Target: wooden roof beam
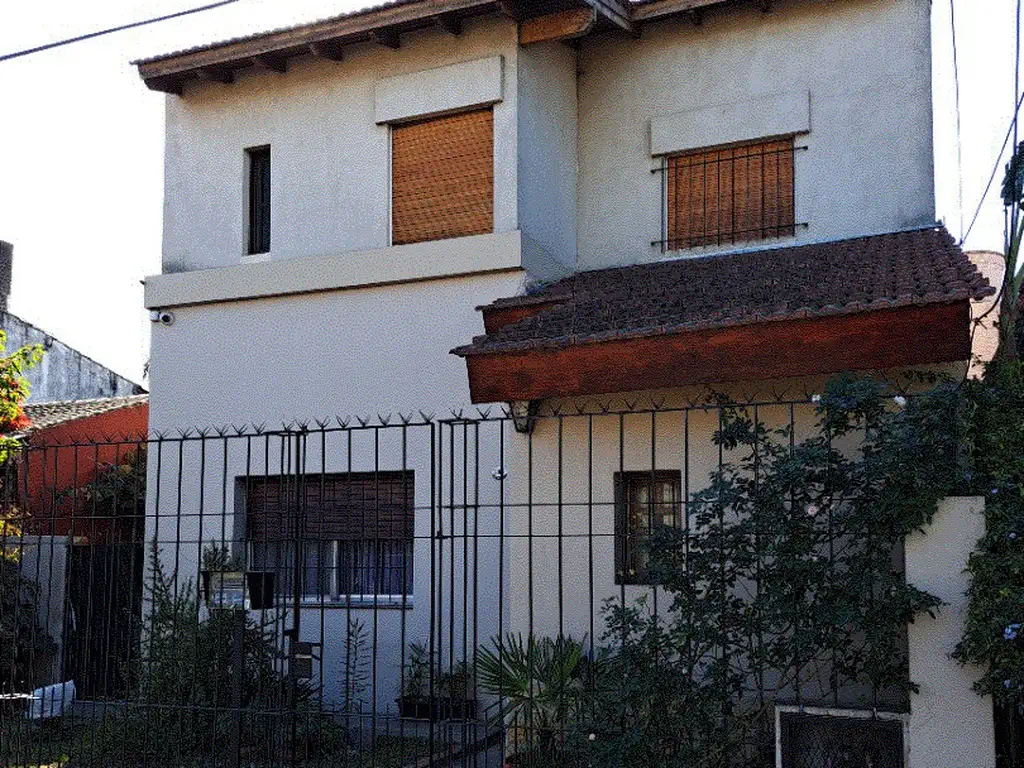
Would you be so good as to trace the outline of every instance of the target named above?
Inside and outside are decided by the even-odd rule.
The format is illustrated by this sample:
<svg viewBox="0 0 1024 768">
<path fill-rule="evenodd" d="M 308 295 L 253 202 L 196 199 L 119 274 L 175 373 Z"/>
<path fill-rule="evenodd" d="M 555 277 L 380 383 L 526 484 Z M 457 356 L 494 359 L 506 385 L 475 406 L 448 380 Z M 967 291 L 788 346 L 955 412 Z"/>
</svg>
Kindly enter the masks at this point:
<svg viewBox="0 0 1024 768">
<path fill-rule="evenodd" d="M 231 69 L 219 67 L 204 67 L 196 70 L 196 76 L 200 79 L 206 81 L 224 84 L 231 84 L 234 80 L 234 73 Z"/>
<path fill-rule="evenodd" d="M 522 4 L 519 0 L 497 0 L 497 4 L 502 13 L 514 20 L 518 22 L 522 21 L 526 16 L 525 10 Z"/>
<path fill-rule="evenodd" d="M 251 58 L 252 64 L 259 69 L 280 73 L 287 73 L 287 57 L 270 54 L 259 54 Z"/>
<path fill-rule="evenodd" d="M 344 57 L 343 46 L 340 42 L 334 41 L 317 41 L 308 44 L 308 50 L 315 57 L 335 62 L 342 62 Z"/>
<path fill-rule="evenodd" d="M 462 19 L 453 13 L 446 13 L 438 16 L 436 20 L 437 26 L 448 33 L 457 36 L 462 34 Z"/>
<path fill-rule="evenodd" d="M 638 23 L 675 14 L 684 14 L 692 11 L 701 10 L 707 7 L 725 4 L 728 0 L 648 0 L 632 7 L 630 16 L 634 23 Z"/>
<path fill-rule="evenodd" d="M 571 41 L 588 33 L 595 25 L 598 13 L 592 8 L 578 8 L 524 20 L 519 26 L 519 45 L 525 45 L 549 41 Z"/>
<path fill-rule="evenodd" d="M 383 28 L 372 32 L 373 39 L 381 45 L 391 49 L 396 50 L 400 47 L 400 34 L 397 29 L 391 28 Z"/>
<path fill-rule="evenodd" d="M 180 96 L 183 92 L 183 84 L 184 78 L 181 76 L 164 76 L 144 80 L 147 87 L 152 90 L 169 94 Z"/>
<path fill-rule="evenodd" d="M 631 34 L 637 34 L 637 29 L 632 19 L 632 14 L 628 3 L 621 0 L 585 0 L 587 4 L 595 10 L 598 15 L 607 20 L 620 29 Z"/>
</svg>

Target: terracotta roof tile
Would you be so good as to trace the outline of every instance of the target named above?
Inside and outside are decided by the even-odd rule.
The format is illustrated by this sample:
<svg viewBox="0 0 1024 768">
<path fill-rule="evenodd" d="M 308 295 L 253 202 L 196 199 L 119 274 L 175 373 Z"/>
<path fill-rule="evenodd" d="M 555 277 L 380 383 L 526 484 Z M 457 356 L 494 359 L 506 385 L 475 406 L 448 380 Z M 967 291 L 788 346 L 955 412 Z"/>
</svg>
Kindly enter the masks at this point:
<svg viewBox="0 0 1024 768">
<path fill-rule="evenodd" d="M 142 405 L 148 402 L 148 394 L 130 396 L 69 401 L 58 401 L 26 404 L 23 408 L 31 423 L 23 430 L 21 434 L 30 434 L 36 431 L 53 427 L 68 422 L 124 408 Z"/>
<path fill-rule="evenodd" d="M 943 227 L 923 229 L 823 243 L 676 260 L 583 272 L 549 285 L 526 296 L 501 298 L 481 310 L 522 307 L 558 301 L 532 316 L 508 324 L 452 352 L 462 356 L 528 349 L 561 347 L 612 339 L 648 336 L 769 321 L 855 313 L 902 306 L 923 305 L 981 298 L 995 292 Z"/>
</svg>

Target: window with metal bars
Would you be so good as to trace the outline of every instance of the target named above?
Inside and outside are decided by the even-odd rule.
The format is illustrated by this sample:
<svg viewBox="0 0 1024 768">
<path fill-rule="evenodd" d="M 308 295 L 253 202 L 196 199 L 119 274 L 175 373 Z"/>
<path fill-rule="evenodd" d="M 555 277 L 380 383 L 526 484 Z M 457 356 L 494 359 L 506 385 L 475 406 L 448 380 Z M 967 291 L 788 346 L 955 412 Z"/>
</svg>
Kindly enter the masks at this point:
<svg viewBox="0 0 1024 768">
<path fill-rule="evenodd" d="M 317 602 L 402 601 L 412 596 L 414 492 L 413 472 L 384 471 L 377 473 L 346 473 L 304 476 L 301 480 L 291 477 L 251 477 L 244 480 L 246 495 L 246 534 L 251 568 L 275 572 L 281 595 L 298 593 L 303 600 Z"/>
<path fill-rule="evenodd" d="M 271 232 L 271 155 L 269 146 L 246 149 L 247 179 L 247 236 L 246 251 L 248 255 L 262 254 L 270 252 Z"/>
<path fill-rule="evenodd" d="M 662 174 L 663 206 L 663 239 L 654 243 L 667 251 L 749 242 L 795 235 L 796 226 L 794 199 L 794 153 L 803 147 L 795 147 L 793 136 L 726 147 L 696 150 L 664 157 L 657 171 Z"/>
<path fill-rule="evenodd" d="M 780 715 L 780 768 L 858 768 L 869 766 L 873 768 L 904 768 L 903 722 L 895 716 L 880 717 L 864 712 L 844 716 L 840 714 L 824 715 L 795 712 L 785 712 Z"/>
<path fill-rule="evenodd" d="M 681 472 L 671 470 L 615 473 L 616 518 L 615 523 L 615 563 L 617 584 L 652 584 L 649 565 L 651 544 L 659 529 L 682 528 Z"/>
</svg>

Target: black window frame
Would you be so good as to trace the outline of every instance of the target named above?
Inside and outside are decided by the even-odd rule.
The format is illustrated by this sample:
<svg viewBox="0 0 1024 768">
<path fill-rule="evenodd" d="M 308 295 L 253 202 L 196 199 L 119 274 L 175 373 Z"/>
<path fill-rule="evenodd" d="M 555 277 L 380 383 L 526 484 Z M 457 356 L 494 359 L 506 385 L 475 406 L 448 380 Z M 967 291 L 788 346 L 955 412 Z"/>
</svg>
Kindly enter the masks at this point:
<svg viewBox="0 0 1024 768">
<path fill-rule="evenodd" d="M 808 748 L 816 749 L 871 748 L 873 757 L 880 758 L 881 768 L 905 768 L 905 733 L 903 720 L 895 716 L 881 717 L 865 712 L 858 716 L 852 712 L 845 714 L 841 711 L 828 714 L 784 711 L 779 713 L 780 768 L 803 768 L 822 764 L 819 754 L 811 757 Z"/>
<path fill-rule="evenodd" d="M 675 527 L 682 530 L 684 526 L 685 507 L 682 497 L 682 484 L 681 471 L 663 469 L 616 472 L 614 478 L 615 510 L 614 532 L 615 546 L 615 584 L 620 585 L 641 585 L 650 586 L 655 584 L 645 566 L 638 561 L 655 528 L 651 515 L 655 504 L 663 504 L 666 502 L 655 502 L 650 492 L 655 484 L 671 482 L 673 489 L 671 504 L 675 506 Z M 648 523 L 649 531 L 637 533 L 631 529 L 632 516 L 630 506 L 634 488 L 646 484 L 648 488 Z"/>
<path fill-rule="evenodd" d="M 246 163 L 247 196 L 246 223 L 246 255 L 257 255 L 269 253 L 271 245 L 271 149 L 269 145 L 265 145 L 245 149 Z"/>
</svg>

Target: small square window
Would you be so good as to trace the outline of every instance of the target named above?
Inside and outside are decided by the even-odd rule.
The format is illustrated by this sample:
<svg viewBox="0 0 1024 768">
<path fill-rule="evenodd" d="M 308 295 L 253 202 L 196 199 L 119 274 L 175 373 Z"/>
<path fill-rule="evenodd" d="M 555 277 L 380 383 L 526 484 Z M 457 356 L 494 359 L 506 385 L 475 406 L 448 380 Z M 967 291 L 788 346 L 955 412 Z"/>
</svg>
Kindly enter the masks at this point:
<svg viewBox="0 0 1024 768">
<path fill-rule="evenodd" d="M 651 542 L 659 530 L 683 528 L 680 472 L 662 470 L 654 472 L 646 471 L 618 473 L 615 478 L 616 500 L 615 536 L 616 542 L 616 584 L 652 584 L 649 568 Z"/>
<path fill-rule="evenodd" d="M 493 232 L 494 201 L 493 109 L 487 108 L 393 126 L 391 130 L 391 170 L 392 244 L 397 245 Z"/>
</svg>

